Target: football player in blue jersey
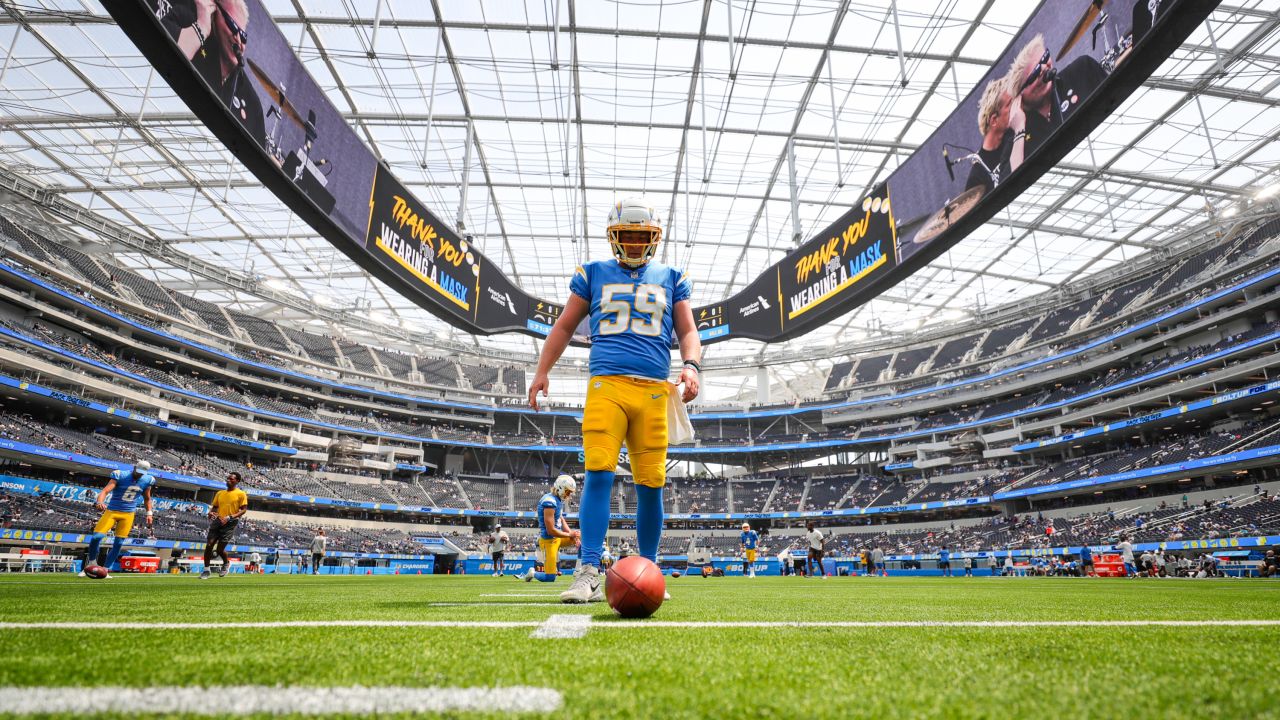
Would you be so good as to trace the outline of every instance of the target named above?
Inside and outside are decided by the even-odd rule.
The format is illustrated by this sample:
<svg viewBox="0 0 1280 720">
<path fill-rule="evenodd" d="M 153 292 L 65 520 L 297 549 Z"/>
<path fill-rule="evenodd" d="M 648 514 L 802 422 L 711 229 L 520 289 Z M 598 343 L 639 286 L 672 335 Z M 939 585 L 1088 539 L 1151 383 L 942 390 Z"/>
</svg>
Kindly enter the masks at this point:
<svg viewBox="0 0 1280 720">
<path fill-rule="evenodd" d="M 530 407 L 538 410 L 538 396 L 548 393 L 550 371 L 564 351 L 581 321 L 588 318 L 591 343 L 588 386 L 582 426 L 586 472 L 580 504 L 581 562 L 570 588 L 560 595 L 565 603 L 584 603 L 598 591 L 602 548 L 608 525 L 612 486 L 621 446 L 626 444 L 637 493 L 636 523 L 639 554 L 655 563 L 663 525 L 663 492 L 668 441 L 668 396 L 673 386 L 668 382 L 673 335 L 677 339 L 684 364 L 680 377 L 683 402 L 688 403 L 699 394 L 701 346 L 690 302 L 691 284 L 684 272 L 653 261 L 663 233 L 652 209 L 640 199 L 629 199 L 616 203 L 608 215 L 607 232 L 613 258 L 579 265 L 570 282 L 570 298 L 547 338 L 529 392 Z"/>
<path fill-rule="evenodd" d="M 138 461 L 130 470 L 113 470 L 109 483 L 97 494 L 94 507 L 103 512 L 93 530 L 84 564 L 86 568 L 97 564 L 101 544 L 107 532 L 114 530 L 115 536 L 104 567 L 110 569 L 119 558 L 125 541 L 132 529 L 139 499 L 144 500 L 146 513 L 146 525 L 151 526 L 153 522 L 152 488 L 156 480 L 150 473 L 150 462 Z"/>
<path fill-rule="evenodd" d="M 580 536 L 578 531 L 570 530 L 564 517 L 564 503 L 568 501 L 577 490 L 576 480 L 568 475 L 560 475 L 553 484 L 551 490 L 540 498 L 537 509 L 538 524 L 540 532 L 538 541 L 537 560 L 542 566 L 542 572 L 533 567 L 518 578 L 528 582 L 536 579 L 541 582 L 554 582 L 559 575 L 558 565 L 559 559 L 558 554 L 560 549 L 578 543 Z M 591 602 L 603 599 L 602 592 L 598 597 L 591 597 Z"/>
<path fill-rule="evenodd" d="M 755 576 L 754 564 L 756 560 L 759 536 L 757 532 L 752 529 L 749 523 L 744 522 L 741 527 L 742 531 L 740 535 L 740 544 L 743 554 L 744 559 L 743 566 L 743 575 L 754 578 Z"/>
</svg>

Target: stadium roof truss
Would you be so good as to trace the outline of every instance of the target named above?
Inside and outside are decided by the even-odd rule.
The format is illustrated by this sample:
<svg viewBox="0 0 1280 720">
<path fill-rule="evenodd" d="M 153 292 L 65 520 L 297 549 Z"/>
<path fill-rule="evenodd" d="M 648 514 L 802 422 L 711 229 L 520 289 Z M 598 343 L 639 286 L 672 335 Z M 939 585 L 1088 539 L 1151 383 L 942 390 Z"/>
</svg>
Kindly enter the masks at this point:
<svg viewBox="0 0 1280 720">
<path fill-rule="evenodd" d="M 1022 0 L 863 2 L 844 0 L 490 0 L 462 3 L 379 0 L 266 0 L 267 6 L 314 76 L 373 151 L 442 216 L 458 219 L 486 254 L 534 295 L 562 297 L 574 265 L 604 254 L 603 219 L 616 197 L 645 193 L 668 222 L 662 258 L 691 272 L 698 303 L 730 296 L 794 246 L 795 227 L 804 239 L 822 229 L 913 151 L 971 89 L 1036 5 Z M 129 231 L 101 250 L 170 288 L 256 315 L 390 345 L 427 337 L 462 350 L 529 358 L 538 345 L 528 336 L 467 337 L 380 285 L 291 214 L 198 121 L 94 1 L 2 0 L 0 15 L 0 187 L 39 186 L 39 205 L 76 206 Z M 1008 208 L 953 249 L 884 295 L 798 341 L 771 346 L 736 340 L 716 347 L 712 357 L 737 366 L 839 353 L 841 347 L 953 324 L 1123 265 L 1188 233 L 1255 210 L 1280 179 L 1280 0 L 1248 0 L 1224 4 L 1109 120 Z M 95 242 L 106 236 L 45 208 L 42 219 Z M 819 367 L 794 361 L 771 369 L 783 382 Z M 796 185 L 788 182 L 788 152 L 795 152 Z"/>
</svg>

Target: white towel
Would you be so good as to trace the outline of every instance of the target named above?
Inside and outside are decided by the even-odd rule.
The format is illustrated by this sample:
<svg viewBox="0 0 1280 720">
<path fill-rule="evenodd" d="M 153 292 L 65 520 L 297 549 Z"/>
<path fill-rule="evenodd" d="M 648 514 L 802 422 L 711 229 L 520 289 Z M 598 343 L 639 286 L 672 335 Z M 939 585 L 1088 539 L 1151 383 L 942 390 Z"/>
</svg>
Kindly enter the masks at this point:
<svg viewBox="0 0 1280 720">
<path fill-rule="evenodd" d="M 694 430 L 683 402 L 680 396 L 679 386 L 673 383 L 668 383 L 669 387 L 667 407 L 668 413 L 668 441 L 670 445 L 693 444 L 695 437 Z"/>
</svg>

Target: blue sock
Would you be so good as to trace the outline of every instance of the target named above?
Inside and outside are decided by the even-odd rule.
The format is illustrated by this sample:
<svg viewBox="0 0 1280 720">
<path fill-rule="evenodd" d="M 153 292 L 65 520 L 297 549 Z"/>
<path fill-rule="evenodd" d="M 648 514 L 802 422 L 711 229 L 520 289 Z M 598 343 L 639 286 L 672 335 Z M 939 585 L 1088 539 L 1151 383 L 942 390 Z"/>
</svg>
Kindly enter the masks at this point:
<svg viewBox="0 0 1280 720">
<path fill-rule="evenodd" d="M 125 538 L 116 537 L 113 543 L 112 547 L 107 556 L 105 565 L 108 569 L 112 568 L 122 553 L 125 540 Z"/>
<path fill-rule="evenodd" d="M 105 538 L 105 534 L 96 533 L 91 536 L 89 543 L 85 561 L 85 567 L 89 566 L 96 565 L 98 561 L 98 556 L 100 552 L 100 547 L 102 542 Z"/>
<path fill-rule="evenodd" d="M 593 565 L 600 568 L 604 540 L 608 527 L 610 513 L 611 493 L 615 475 L 614 471 L 587 471 L 579 509 L 579 525 L 581 533 L 581 543 L 580 558 L 582 565 Z"/>
<path fill-rule="evenodd" d="M 635 488 L 637 495 L 636 521 L 638 550 L 641 556 L 656 563 L 658 550 L 663 527 L 663 489 L 636 484 Z"/>
<path fill-rule="evenodd" d="M 533 577 L 540 582 L 555 582 L 558 575 L 544 572 L 536 572 Z"/>
</svg>

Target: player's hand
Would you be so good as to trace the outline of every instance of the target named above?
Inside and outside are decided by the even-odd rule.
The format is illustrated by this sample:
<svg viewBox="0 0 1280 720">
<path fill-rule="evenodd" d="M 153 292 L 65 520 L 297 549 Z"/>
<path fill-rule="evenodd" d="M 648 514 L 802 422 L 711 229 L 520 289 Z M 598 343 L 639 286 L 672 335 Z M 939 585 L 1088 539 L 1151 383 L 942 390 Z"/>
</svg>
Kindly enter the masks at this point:
<svg viewBox="0 0 1280 720">
<path fill-rule="evenodd" d="M 106 505 L 101 502 L 95 502 L 94 508 L 99 511 L 106 511 Z"/>
<path fill-rule="evenodd" d="M 145 524 L 149 527 L 153 525 L 153 517 L 149 515 L 145 517 Z"/>
<path fill-rule="evenodd" d="M 221 525 L 226 525 L 229 519 L 229 517 L 219 517 L 219 521 Z"/>
<path fill-rule="evenodd" d="M 528 402 L 530 407 L 535 411 L 539 411 L 538 395 L 541 394 L 545 399 L 549 390 L 549 378 L 545 375 L 540 374 L 535 376 L 529 387 L 528 396 Z"/>
<path fill-rule="evenodd" d="M 685 366 L 680 377 L 680 384 L 683 385 L 682 397 L 682 401 L 687 404 L 698 396 L 700 389 L 700 382 L 699 373 L 691 367 Z"/>
</svg>

